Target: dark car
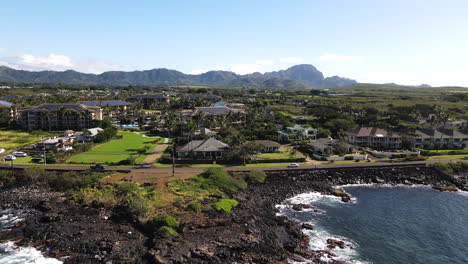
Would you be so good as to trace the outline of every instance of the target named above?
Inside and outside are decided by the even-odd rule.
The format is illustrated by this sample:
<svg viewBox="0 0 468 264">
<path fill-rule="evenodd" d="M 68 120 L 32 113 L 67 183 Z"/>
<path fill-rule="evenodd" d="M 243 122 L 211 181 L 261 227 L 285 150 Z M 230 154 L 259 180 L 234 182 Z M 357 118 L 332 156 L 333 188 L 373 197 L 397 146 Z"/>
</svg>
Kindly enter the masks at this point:
<svg viewBox="0 0 468 264">
<path fill-rule="evenodd" d="M 44 158 L 44 155 L 42 154 L 35 154 L 31 156 L 34 158 Z"/>
<path fill-rule="evenodd" d="M 90 168 L 92 170 L 105 170 L 105 166 L 101 164 L 94 164 L 96 165 L 91 165 Z"/>
</svg>

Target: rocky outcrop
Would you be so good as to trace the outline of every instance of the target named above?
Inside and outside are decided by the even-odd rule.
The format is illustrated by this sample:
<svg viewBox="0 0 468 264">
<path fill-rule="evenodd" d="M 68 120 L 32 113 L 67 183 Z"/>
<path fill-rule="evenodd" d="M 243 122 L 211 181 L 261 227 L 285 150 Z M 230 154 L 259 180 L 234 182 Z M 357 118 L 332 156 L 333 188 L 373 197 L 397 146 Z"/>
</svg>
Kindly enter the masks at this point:
<svg viewBox="0 0 468 264">
<path fill-rule="evenodd" d="M 302 233 L 302 229 L 313 229 L 312 225 L 307 225 L 294 222 L 283 216 L 277 216 L 275 206 L 288 198 L 305 192 L 316 191 L 324 194 L 339 195 L 346 201 L 349 196 L 333 187 L 338 185 L 362 183 L 391 184 L 425 184 L 435 186 L 462 186 L 450 176 L 441 174 L 431 168 L 423 167 L 389 167 L 385 168 L 355 168 L 319 170 L 304 170 L 270 171 L 264 184 L 253 184 L 246 189 L 232 196 L 240 202 L 231 215 L 209 210 L 203 213 L 208 217 L 203 221 L 193 221 L 182 223 L 176 236 L 166 238 L 156 237 L 152 232 L 141 229 L 131 217 L 118 209 L 111 210 L 98 207 L 85 208 L 63 198 L 63 194 L 42 190 L 13 189 L 0 192 L 0 206 L 12 208 L 35 208 L 33 215 L 26 220 L 22 233 L 22 244 L 36 243 L 49 249 L 52 256 L 70 256 L 65 262 L 72 263 L 235 263 L 287 263 L 287 259 L 308 259 L 313 263 L 319 263 L 321 257 L 334 255 L 329 251 L 312 252 L 308 250 L 309 238 Z M 329 248 L 344 247 L 350 246 L 339 240 L 327 241 Z M 297 205 L 296 210 L 310 209 L 309 205 Z M 244 172 L 237 172 L 236 176 L 241 177 Z"/>
</svg>

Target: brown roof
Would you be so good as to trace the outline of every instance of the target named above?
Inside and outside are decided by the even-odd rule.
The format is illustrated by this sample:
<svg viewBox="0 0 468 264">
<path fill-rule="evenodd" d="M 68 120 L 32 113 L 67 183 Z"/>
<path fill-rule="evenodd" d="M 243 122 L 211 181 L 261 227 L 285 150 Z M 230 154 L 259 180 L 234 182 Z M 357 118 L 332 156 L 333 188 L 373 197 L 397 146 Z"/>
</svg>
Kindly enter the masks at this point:
<svg viewBox="0 0 468 264">
<path fill-rule="evenodd" d="M 384 130 L 384 129 L 372 127 L 360 127 L 362 128 L 355 129 L 347 132 L 348 135 L 358 137 L 392 137 L 396 138 L 397 137 L 401 137 L 398 134 Z"/>
</svg>

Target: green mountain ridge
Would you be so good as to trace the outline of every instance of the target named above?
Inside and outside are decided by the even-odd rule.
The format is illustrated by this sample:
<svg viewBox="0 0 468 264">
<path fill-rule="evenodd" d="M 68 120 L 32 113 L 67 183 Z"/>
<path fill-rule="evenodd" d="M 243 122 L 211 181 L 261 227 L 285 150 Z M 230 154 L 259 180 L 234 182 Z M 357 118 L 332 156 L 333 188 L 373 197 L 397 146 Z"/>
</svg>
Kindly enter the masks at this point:
<svg viewBox="0 0 468 264">
<path fill-rule="evenodd" d="M 0 66 L 0 82 L 27 83 L 57 83 L 89 85 L 140 85 L 149 86 L 172 85 L 195 85 L 225 87 L 277 88 L 289 88 L 293 89 L 316 88 L 320 89 L 351 85 L 357 82 L 354 80 L 337 76 L 329 77 L 325 78 L 321 72 L 316 69 L 313 65 L 303 64 L 290 67 L 287 69 L 274 72 L 260 73 L 256 73 L 241 75 L 227 71 L 211 71 L 197 75 L 187 74 L 174 70 L 162 68 L 149 70 L 128 72 L 120 71 L 111 71 L 98 74 L 92 74 L 82 73 L 72 70 L 62 71 L 29 71 L 12 69 L 4 66 Z"/>
</svg>

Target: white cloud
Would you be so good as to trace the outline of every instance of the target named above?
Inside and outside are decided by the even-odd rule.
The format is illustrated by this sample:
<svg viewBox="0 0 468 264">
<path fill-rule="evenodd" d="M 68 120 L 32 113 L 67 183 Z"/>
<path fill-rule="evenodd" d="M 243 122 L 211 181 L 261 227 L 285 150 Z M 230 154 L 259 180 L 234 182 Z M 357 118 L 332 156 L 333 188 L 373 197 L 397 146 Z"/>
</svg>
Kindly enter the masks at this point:
<svg viewBox="0 0 468 264">
<path fill-rule="evenodd" d="M 5 51 L 6 49 L 5 48 L 1 48 L 0 46 L 0 53 L 6 52 Z"/>
<path fill-rule="evenodd" d="M 359 62 L 364 60 L 364 57 L 362 56 L 347 56 L 332 54 L 325 54 L 320 56 L 320 61 L 327 62 Z"/>
<path fill-rule="evenodd" d="M 274 65 L 274 61 L 272 60 L 258 60 L 257 59 L 256 64 L 264 66 L 270 66 Z"/>
<path fill-rule="evenodd" d="M 265 70 L 263 65 L 255 64 L 234 64 L 230 66 L 229 70 L 238 74 L 247 74 L 257 72 L 264 72 Z"/>
<path fill-rule="evenodd" d="M 280 61 L 284 63 L 299 63 L 303 62 L 303 58 L 297 57 L 284 57 L 286 58 L 281 58 Z"/>
<path fill-rule="evenodd" d="M 51 54 L 46 57 L 37 57 L 28 53 L 23 55 L 14 57 L 6 57 L 1 59 L 0 63 L 6 66 L 11 67 L 16 69 L 31 70 L 63 70 L 70 69 L 74 66 L 69 57 L 62 55 Z"/>
<path fill-rule="evenodd" d="M 98 74 L 107 71 L 126 70 L 126 68 L 120 65 L 106 62 L 99 59 L 87 59 L 73 62 L 71 58 L 65 55 L 51 54 L 45 57 L 30 55 L 32 54 L 24 54 L 20 56 L 6 57 L 0 58 L 0 65 L 2 65 L 16 69 L 24 70 L 37 71 L 49 70 L 58 71 L 63 71 L 72 69 L 81 72 Z"/>
</svg>

